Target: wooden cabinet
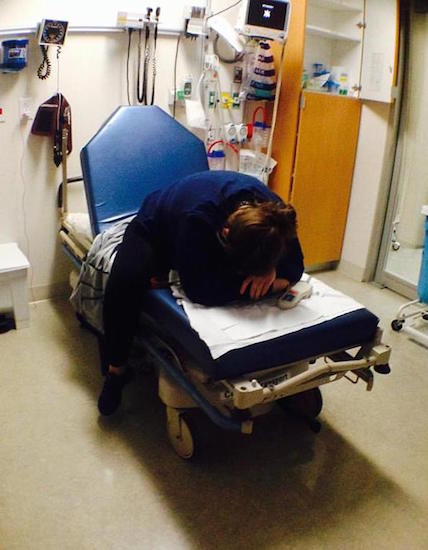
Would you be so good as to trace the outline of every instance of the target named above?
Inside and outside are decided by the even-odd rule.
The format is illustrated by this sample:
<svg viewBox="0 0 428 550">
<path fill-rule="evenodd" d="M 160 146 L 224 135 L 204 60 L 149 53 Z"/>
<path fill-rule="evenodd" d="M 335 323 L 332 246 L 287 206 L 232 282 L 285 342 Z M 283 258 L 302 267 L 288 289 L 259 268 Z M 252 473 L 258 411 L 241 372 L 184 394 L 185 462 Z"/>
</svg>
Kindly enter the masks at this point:
<svg viewBox="0 0 428 550">
<path fill-rule="evenodd" d="M 304 0 L 293 3 L 289 37 L 286 48 L 281 93 L 272 154 L 279 164 L 270 178 L 270 185 L 283 199 L 294 204 L 298 214 L 299 232 L 307 267 L 339 261 L 341 253 L 358 140 L 362 100 L 393 101 L 398 29 L 398 1 L 388 0 Z M 348 95 L 344 96 L 317 91 L 301 90 L 301 78 L 304 68 L 310 73 L 313 63 L 321 63 L 329 69 L 335 67 L 348 75 Z"/>
<path fill-rule="evenodd" d="M 336 73 L 336 79 L 340 78 L 340 72 L 347 76 L 347 84 L 350 95 L 358 95 L 360 87 L 360 71 L 362 51 L 362 45 L 364 30 L 364 0 L 359 0 L 308 0 L 306 24 L 306 38 L 304 60 L 304 68 L 309 78 L 312 73 L 314 64 L 322 64 L 326 69 Z"/>
<path fill-rule="evenodd" d="M 350 194 L 358 136 L 361 107 L 361 102 L 357 99 L 353 99 L 337 95 L 330 97 L 325 94 L 305 91 L 302 96 L 302 106 L 300 111 L 299 130 L 294 171 L 294 182 L 290 198 L 298 214 L 299 236 L 305 256 L 305 265 L 310 266 L 337 261 L 340 257 Z"/>
<path fill-rule="evenodd" d="M 304 68 L 310 75 L 314 63 L 321 63 L 329 69 L 344 71 L 348 78 L 349 94 L 359 98 L 387 102 L 392 102 L 395 75 L 394 68 L 396 64 L 397 38 L 398 3 L 393 0 L 307 0 L 306 37 L 304 61 Z"/>
</svg>

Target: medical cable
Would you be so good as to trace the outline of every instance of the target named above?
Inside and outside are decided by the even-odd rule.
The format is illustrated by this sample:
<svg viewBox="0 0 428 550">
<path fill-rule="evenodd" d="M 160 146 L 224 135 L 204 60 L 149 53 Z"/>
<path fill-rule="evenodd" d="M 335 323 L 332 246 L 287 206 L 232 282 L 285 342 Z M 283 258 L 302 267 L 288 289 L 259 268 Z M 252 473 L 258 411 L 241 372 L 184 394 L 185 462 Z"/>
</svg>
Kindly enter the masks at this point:
<svg viewBox="0 0 428 550">
<path fill-rule="evenodd" d="M 142 95 L 142 101 L 144 105 L 147 105 L 147 87 L 148 69 L 150 58 L 150 26 L 151 25 L 147 24 L 145 30 L 144 56 L 143 68 Z M 152 8 L 147 8 L 148 12 Z"/>
<path fill-rule="evenodd" d="M 201 75 L 196 86 L 197 91 L 198 91 L 200 103 L 204 106 L 204 102 L 203 95 L 202 87 L 205 76 L 205 70 L 203 69 L 201 73 Z"/>
<path fill-rule="evenodd" d="M 251 124 L 248 125 L 248 139 L 251 139 L 253 136 L 254 129 L 258 112 L 261 111 L 263 114 L 263 124 L 265 129 L 267 125 L 267 117 L 266 108 L 263 106 L 258 106 L 254 111 L 252 116 L 252 120 Z"/>
<path fill-rule="evenodd" d="M 213 42 L 213 48 L 214 52 L 221 61 L 226 64 L 233 64 L 242 60 L 244 56 L 244 53 L 236 53 L 234 57 L 235 58 L 226 58 L 222 56 L 219 52 L 218 47 L 218 42 L 220 37 L 221 36 L 217 33 L 216 37 Z"/>
<path fill-rule="evenodd" d="M 279 104 L 279 99 L 281 87 L 283 71 L 283 67 L 285 55 L 285 50 L 286 42 L 284 42 L 282 46 L 281 54 L 279 62 L 277 83 L 274 103 L 272 117 L 271 128 L 268 143 L 265 164 L 263 171 L 263 174 L 267 174 L 272 152 L 274 131 L 278 112 Z"/>
<path fill-rule="evenodd" d="M 144 53 L 143 76 L 143 101 L 144 105 L 147 105 L 147 91 L 148 71 L 150 59 L 150 28 L 151 14 L 153 9 L 147 6 L 147 15 L 146 13 L 147 22 L 145 32 L 145 48 Z"/>
<path fill-rule="evenodd" d="M 160 12 L 160 7 L 156 8 L 155 16 L 154 37 L 152 62 L 153 66 L 152 77 L 152 92 L 151 96 L 150 105 L 154 104 L 155 93 L 156 75 L 157 74 L 156 69 L 156 50 L 157 46 L 158 28 Z"/>
<path fill-rule="evenodd" d="M 238 148 L 231 143 L 226 141 L 226 143 L 223 139 L 220 139 L 216 140 L 210 144 L 207 150 L 207 154 L 209 154 L 214 146 L 221 143 L 222 144 L 228 146 L 232 149 L 234 153 L 238 155 L 240 153 L 239 152 Z"/>
<path fill-rule="evenodd" d="M 238 1 L 228 7 L 225 8 L 217 12 L 212 14 L 204 19 L 206 21 L 211 18 L 227 11 L 233 8 L 242 2 L 242 0 L 238 0 Z"/>
<path fill-rule="evenodd" d="M 51 64 L 50 60 L 48 56 L 48 46 L 40 45 L 40 48 L 42 52 L 43 58 L 41 63 L 37 71 L 37 75 L 39 79 L 44 80 L 48 78 L 50 76 L 51 72 Z"/>
<path fill-rule="evenodd" d="M 176 45 L 176 49 L 174 65 L 174 85 L 173 90 L 174 94 L 173 105 L 173 116 L 175 119 L 176 115 L 176 107 L 177 85 L 177 64 L 179 48 L 181 36 L 181 32 L 178 36 Z"/>
<path fill-rule="evenodd" d="M 59 93 L 60 73 L 60 65 L 59 58 L 61 51 L 61 46 L 58 46 L 57 49 L 56 60 L 57 58 L 57 93 Z"/>
<path fill-rule="evenodd" d="M 137 101 L 141 104 L 147 105 L 147 74 L 150 55 L 150 20 L 152 9 L 153 8 L 147 7 L 146 21 L 144 26 L 145 30 L 144 53 L 143 70 L 143 74 L 141 78 L 141 61 L 143 45 L 142 42 L 142 29 L 139 29 L 138 56 L 137 88 Z"/>
<path fill-rule="evenodd" d="M 24 164 L 25 156 L 27 150 L 24 133 L 23 125 L 20 125 L 20 134 L 22 146 L 22 152 L 20 160 L 20 171 L 22 186 L 21 205 L 23 220 L 23 228 L 24 236 L 26 243 L 26 247 L 28 258 L 30 259 L 29 276 L 30 279 L 29 284 L 29 288 L 31 296 L 31 301 L 35 303 L 35 299 L 33 287 L 34 273 L 33 264 L 31 261 L 31 256 L 30 243 L 27 224 L 27 220 L 25 212 L 25 207 L 27 190 L 27 186 L 25 178 Z"/>
<path fill-rule="evenodd" d="M 228 112 L 230 121 L 233 121 L 233 118 L 230 109 L 226 109 L 220 108 L 220 113 L 221 123 L 223 127 L 226 123 L 225 118 L 226 111 Z M 218 97 L 220 101 L 223 96 L 220 75 L 218 70 L 216 78 L 216 80 Z"/>
<path fill-rule="evenodd" d="M 253 111 L 252 121 L 253 127 L 256 121 L 257 113 L 260 111 L 262 111 L 263 115 L 263 123 L 265 124 L 267 123 L 266 110 L 264 106 L 259 106 Z"/>
<path fill-rule="evenodd" d="M 141 91 L 141 68 L 142 46 L 143 48 L 142 41 L 142 31 L 143 30 L 139 29 L 138 34 L 138 43 L 137 74 L 137 102 L 141 104 L 144 100 L 144 83 L 143 88 Z M 143 80 L 144 78 L 144 71 L 143 73 Z M 147 27 L 146 30 L 147 33 Z"/>
<path fill-rule="evenodd" d="M 128 31 L 128 39 L 127 60 L 126 69 L 127 89 L 127 93 L 128 105 L 131 106 L 130 91 L 130 77 L 129 72 L 130 58 L 130 54 L 132 37 L 132 33 L 133 29 L 129 28 Z"/>
</svg>

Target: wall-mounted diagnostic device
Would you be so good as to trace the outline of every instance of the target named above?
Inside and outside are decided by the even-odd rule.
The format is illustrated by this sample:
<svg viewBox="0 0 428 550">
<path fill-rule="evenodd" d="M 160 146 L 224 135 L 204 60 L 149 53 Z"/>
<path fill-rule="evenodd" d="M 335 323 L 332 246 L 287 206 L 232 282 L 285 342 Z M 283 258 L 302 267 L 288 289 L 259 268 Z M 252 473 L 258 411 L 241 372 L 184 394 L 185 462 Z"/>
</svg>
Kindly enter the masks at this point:
<svg viewBox="0 0 428 550">
<path fill-rule="evenodd" d="M 49 19 L 43 19 L 39 26 L 37 38 L 43 57 L 42 61 L 37 71 L 37 75 L 41 80 L 45 80 L 50 76 L 51 70 L 51 62 L 48 56 L 48 50 L 49 46 L 57 46 L 57 58 L 58 58 L 61 48 L 64 44 L 68 28 L 68 22 L 64 21 Z"/>
<path fill-rule="evenodd" d="M 205 22 L 206 8 L 202 6 L 186 6 L 184 15 L 185 21 L 185 36 L 193 38 L 206 34 Z"/>
<path fill-rule="evenodd" d="M 3 41 L 1 45 L 3 49 L 3 63 L 0 64 L 1 71 L 4 73 L 11 72 L 16 72 L 21 70 L 27 65 L 27 57 L 28 39 L 15 39 L 13 40 L 9 40 Z"/>
<path fill-rule="evenodd" d="M 48 19 L 43 19 L 39 27 L 38 37 L 38 41 L 39 45 L 47 46 L 52 45 L 63 46 L 66 36 L 68 27 L 68 21 L 63 21 Z"/>
<path fill-rule="evenodd" d="M 262 38 L 284 42 L 287 38 L 290 18 L 291 4 L 291 0 L 243 0 L 238 18 L 237 29 L 241 34 L 252 37 Z"/>
</svg>

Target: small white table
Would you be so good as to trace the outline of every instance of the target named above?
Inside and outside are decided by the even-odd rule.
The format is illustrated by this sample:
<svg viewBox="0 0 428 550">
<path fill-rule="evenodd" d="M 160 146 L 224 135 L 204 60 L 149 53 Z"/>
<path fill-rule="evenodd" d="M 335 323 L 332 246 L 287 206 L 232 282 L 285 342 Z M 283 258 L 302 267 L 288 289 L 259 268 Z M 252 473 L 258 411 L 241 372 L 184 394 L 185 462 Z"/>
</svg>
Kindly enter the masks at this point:
<svg viewBox="0 0 428 550">
<path fill-rule="evenodd" d="M 30 265 L 26 257 L 18 247 L 16 243 L 8 243 L 6 244 L 0 244 L 0 304 L 6 303 L 4 307 L 12 309 L 14 317 L 16 329 L 28 327 L 30 319 L 29 312 L 28 295 L 27 276 Z"/>
</svg>

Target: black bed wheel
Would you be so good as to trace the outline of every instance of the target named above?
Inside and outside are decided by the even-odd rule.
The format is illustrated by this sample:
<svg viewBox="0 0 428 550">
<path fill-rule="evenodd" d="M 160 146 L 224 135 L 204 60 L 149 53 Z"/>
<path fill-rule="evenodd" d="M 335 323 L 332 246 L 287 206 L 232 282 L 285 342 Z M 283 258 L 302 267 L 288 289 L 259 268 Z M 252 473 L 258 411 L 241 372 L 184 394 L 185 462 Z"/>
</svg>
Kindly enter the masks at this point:
<svg viewBox="0 0 428 550">
<path fill-rule="evenodd" d="M 403 321 L 397 320 L 399 319 L 394 319 L 391 323 L 391 328 L 395 331 L 399 332 L 402 329 L 403 325 Z"/>
<path fill-rule="evenodd" d="M 321 412 L 323 404 L 322 395 L 320 390 L 318 387 L 300 393 L 289 396 L 279 400 L 278 403 L 284 410 L 290 412 L 294 415 L 309 419 L 315 419 Z"/>
<path fill-rule="evenodd" d="M 428 311 L 426 314 L 425 312 L 422 316 L 423 320 L 428 321 Z"/>
</svg>

